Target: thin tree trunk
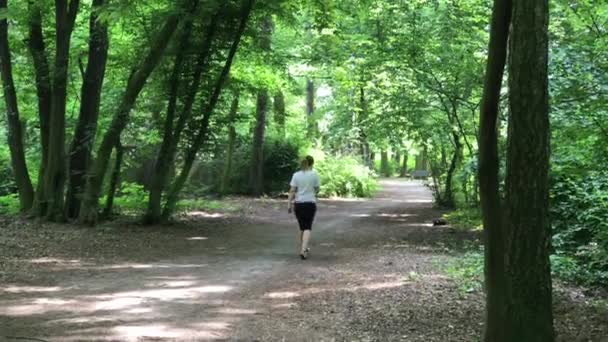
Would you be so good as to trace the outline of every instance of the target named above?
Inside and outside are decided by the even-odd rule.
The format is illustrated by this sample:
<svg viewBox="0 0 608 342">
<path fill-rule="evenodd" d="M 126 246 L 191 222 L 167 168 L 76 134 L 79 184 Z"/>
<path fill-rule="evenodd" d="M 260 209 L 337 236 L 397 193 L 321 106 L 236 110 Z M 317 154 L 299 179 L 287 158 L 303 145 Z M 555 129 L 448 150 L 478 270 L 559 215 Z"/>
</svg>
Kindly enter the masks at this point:
<svg viewBox="0 0 608 342">
<path fill-rule="evenodd" d="M 79 117 L 71 145 L 69 156 L 69 178 L 68 191 L 66 197 L 66 213 L 68 218 L 77 218 L 79 212 L 86 181 L 85 177 L 91 158 L 91 153 L 96 136 L 102 89 L 106 68 L 109 44 L 107 23 L 99 20 L 98 11 L 105 4 L 105 0 L 94 0 L 90 20 L 90 32 L 88 58 L 88 62 L 81 91 L 81 103 Z"/>
<path fill-rule="evenodd" d="M 316 123 L 314 116 L 315 108 L 315 86 L 313 80 L 307 78 L 306 93 L 306 103 L 307 131 L 307 135 L 310 140 L 314 140 L 316 138 L 316 134 L 317 130 Z"/>
<path fill-rule="evenodd" d="M 385 149 L 381 150 L 381 175 L 384 177 L 391 177 L 390 172 L 388 152 Z"/>
<path fill-rule="evenodd" d="M 179 14 L 171 14 L 166 20 L 163 26 L 155 38 L 149 51 L 141 63 L 130 76 L 126 89 L 122 97 L 119 105 L 108 130 L 105 134 L 97 153 L 97 157 L 89 169 L 84 199 L 80 213 L 79 218 L 82 223 L 91 224 L 95 224 L 97 219 L 100 193 L 112 150 L 115 144 L 120 138 L 122 132 L 128 123 L 129 116 L 132 109 L 138 96 L 145 85 L 150 75 L 159 63 L 170 40 L 179 23 Z"/>
<path fill-rule="evenodd" d="M 34 196 L 34 192 L 27 166 L 25 156 L 25 151 L 23 141 L 23 130 L 19 112 L 16 92 L 13 77 L 10 47 L 8 39 L 8 20 L 5 18 L 0 21 L 0 72 L 2 77 L 3 93 L 6 106 L 8 131 L 8 143 L 10 151 L 13 171 L 18 189 L 20 202 L 20 209 L 23 211 L 29 210 L 33 204 Z M 0 10 L 7 10 L 7 0 L 0 0 Z"/>
<path fill-rule="evenodd" d="M 113 208 L 116 192 L 119 187 L 120 181 L 121 170 L 124 157 L 124 148 L 120 141 L 118 141 L 115 147 L 116 156 L 115 163 L 112 174 L 110 180 L 110 184 L 107 197 L 105 207 L 102 216 L 105 218 L 110 218 L 113 214 Z"/>
<path fill-rule="evenodd" d="M 268 89 L 259 89 L 257 94 L 256 111 L 256 122 L 253 139 L 249 187 L 253 196 L 261 196 L 264 192 L 264 148 L 266 121 L 269 98 Z M 273 27 L 272 17 L 266 16 L 262 22 L 262 27 L 260 36 L 260 48 L 265 52 L 270 52 Z"/>
<path fill-rule="evenodd" d="M 447 172 L 446 179 L 444 196 L 443 201 L 443 205 L 449 208 L 455 207 L 455 203 L 453 185 L 453 180 L 455 172 L 462 158 L 462 152 L 463 146 L 460 140 L 460 135 L 455 131 L 452 132 L 455 147 L 450 164 Z"/>
<path fill-rule="evenodd" d="M 507 286 L 505 332 L 507 341 L 551 342 L 555 340 L 552 307 L 552 286 L 549 257 L 551 244 L 551 228 L 549 216 L 549 186 L 550 134 L 548 80 L 548 25 L 549 9 L 548 0 L 513 0 L 513 14 L 510 40 L 509 81 L 509 101 L 510 107 L 506 181 L 505 189 L 506 241 L 505 270 Z"/>
<path fill-rule="evenodd" d="M 229 117 L 229 123 L 228 144 L 225 161 L 224 165 L 220 187 L 220 194 L 225 195 L 227 191 L 228 186 L 232 169 L 233 156 L 235 147 L 236 137 L 236 132 L 235 123 L 238 111 L 240 93 L 237 90 L 234 95 L 233 101 L 231 107 Z"/>
<path fill-rule="evenodd" d="M 280 137 L 284 138 L 285 136 L 286 110 L 285 101 L 285 97 L 283 92 L 280 90 L 274 95 L 274 117 Z"/>
<path fill-rule="evenodd" d="M 163 132 L 163 140 L 157 156 L 154 168 L 155 169 L 150 186 L 147 211 L 143 221 L 147 224 L 156 224 L 160 222 L 162 211 L 162 194 L 167 182 L 170 173 L 173 156 L 171 147 L 174 145 L 174 124 L 180 85 L 182 71 L 192 31 L 192 19 L 190 16 L 182 29 L 178 50 L 175 60 L 172 74 L 169 83 L 168 105 Z M 192 6 L 190 13 L 194 13 L 198 5 L 198 1 L 194 0 Z"/>
<path fill-rule="evenodd" d="M 403 159 L 403 163 L 401 168 L 400 177 L 406 177 L 407 173 L 408 161 L 409 157 L 409 153 L 406 149 L 403 154 L 404 155 Z"/>
<path fill-rule="evenodd" d="M 41 159 L 39 167 L 37 186 L 32 212 L 33 216 L 40 216 L 47 210 L 43 203 L 44 196 L 44 182 L 46 170 L 46 166 L 48 162 L 49 125 L 52 102 L 52 89 L 50 75 L 50 69 L 48 61 L 42 28 L 42 18 L 40 5 L 33 1 L 28 1 L 29 21 L 29 29 L 28 46 L 33 62 L 36 84 L 40 130 Z"/>
<path fill-rule="evenodd" d="M 185 155 L 184 164 L 180 173 L 172 185 L 170 191 L 168 192 L 165 207 L 163 210 L 163 220 L 167 221 L 171 216 L 175 210 L 180 193 L 189 175 L 198 152 L 206 141 L 210 119 L 224 86 L 225 82 L 228 77 L 234 59 L 251 14 L 255 0 L 244 0 L 243 6 L 241 10 L 241 18 L 240 23 L 223 69 L 216 83 L 212 94 L 206 106 L 203 106 L 203 118 L 193 142 L 190 146 Z"/>
<path fill-rule="evenodd" d="M 252 150 L 250 183 L 251 194 L 254 196 L 261 196 L 264 191 L 264 153 L 263 153 L 265 133 L 267 107 L 268 105 L 268 91 L 265 89 L 258 91 L 256 106 L 256 125 L 254 131 Z"/>
<path fill-rule="evenodd" d="M 49 153 L 45 172 L 44 189 L 46 208 L 44 215 L 47 219 L 54 221 L 63 221 L 65 217 L 64 206 L 64 196 L 67 167 L 65 145 L 65 119 L 67 96 L 68 75 L 71 37 L 79 6 L 79 0 L 64 0 L 55 0 L 56 36 L 56 50 L 53 74 L 53 87 L 51 113 L 49 125 Z"/>
</svg>

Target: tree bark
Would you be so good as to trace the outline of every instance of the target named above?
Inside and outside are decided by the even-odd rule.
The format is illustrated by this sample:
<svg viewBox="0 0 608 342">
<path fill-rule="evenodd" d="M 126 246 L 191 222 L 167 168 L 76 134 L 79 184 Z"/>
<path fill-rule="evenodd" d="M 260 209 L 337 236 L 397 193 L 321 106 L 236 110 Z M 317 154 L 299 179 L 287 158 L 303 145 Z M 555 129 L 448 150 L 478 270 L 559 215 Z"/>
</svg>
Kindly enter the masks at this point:
<svg viewBox="0 0 608 342">
<path fill-rule="evenodd" d="M 79 6 L 79 0 L 55 0 L 56 36 L 56 49 L 53 73 L 52 77 L 53 83 L 51 114 L 49 124 L 49 150 L 44 182 L 44 199 L 46 208 L 44 216 L 51 221 L 61 221 L 65 220 L 64 203 L 64 189 L 66 178 L 66 173 L 65 128 L 65 117 L 67 98 L 68 75 L 71 38 Z"/>
<path fill-rule="evenodd" d="M 118 141 L 115 147 L 116 156 L 115 163 L 111 177 L 105 207 L 102 216 L 105 218 L 110 218 L 113 213 L 113 206 L 116 192 L 119 187 L 122 164 L 124 159 L 124 148 L 120 141 Z"/>
<path fill-rule="evenodd" d="M 86 183 L 86 174 L 91 158 L 91 153 L 95 140 L 100 107 L 102 87 L 105 75 L 109 45 L 108 30 L 107 24 L 103 21 L 98 20 L 98 11 L 105 4 L 106 0 L 94 0 L 90 20 L 90 29 L 88 61 L 81 92 L 81 103 L 79 117 L 71 145 L 69 156 L 69 183 L 66 198 L 66 213 L 68 218 L 78 218 L 83 193 Z"/>
<path fill-rule="evenodd" d="M 192 29 L 192 19 L 190 16 L 183 26 L 179 43 L 178 51 L 175 60 L 172 74 L 169 81 L 168 105 L 163 132 L 163 140 L 155 162 L 155 171 L 150 186 L 147 211 L 143 221 L 147 224 L 156 224 L 160 222 L 162 211 L 162 195 L 166 185 L 171 170 L 171 166 L 173 160 L 174 132 L 174 124 L 182 72 L 191 35 Z M 193 0 L 192 7 L 190 13 L 194 12 L 198 5 L 198 0 Z"/>
<path fill-rule="evenodd" d="M 228 186 L 232 169 L 233 156 L 235 147 L 236 137 L 236 132 L 235 123 L 238 111 L 239 101 L 240 96 L 238 91 L 236 91 L 233 99 L 230 111 L 229 118 L 228 144 L 222 176 L 220 187 L 220 194 L 225 195 L 227 191 Z"/>
<path fill-rule="evenodd" d="M 40 129 L 40 137 L 41 159 L 39 167 L 37 186 L 32 212 L 33 216 L 41 216 L 47 210 L 43 203 L 44 196 L 44 182 L 46 170 L 46 166 L 48 162 L 49 125 L 52 102 L 52 90 L 49 66 L 42 28 L 42 18 L 41 11 L 38 4 L 33 1 L 28 1 L 29 21 L 29 27 L 28 48 L 32 57 L 36 82 L 36 86 L 38 102 L 38 109 Z"/>
<path fill-rule="evenodd" d="M 407 171 L 409 155 L 409 153 L 406 149 L 403 154 L 403 163 L 401 168 L 400 177 L 402 177 L 402 178 L 407 176 Z"/>
<path fill-rule="evenodd" d="M 274 117 L 280 137 L 284 138 L 285 136 L 286 113 L 285 98 L 284 93 L 280 90 L 275 94 L 273 104 L 274 102 Z"/>
<path fill-rule="evenodd" d="M 165 206 L 163 210 L 162 218 L 165 222 L 169 219 L 175 210 L 180 193 L 189 175 L 197 154 L 205 142 L 206 142 L 210 119 L 224 87 L 225 82 L 230 72 L 232 64 L 251 14 L 255 0 L 244 0 L 243 6 L 241 10 L 240 23 L 222 71 L 217 80 L 214 89 L 207 105 L 203 106 L 203 119 L 200 124 L 193 142 L 187 151 L 184 160 L 184 164 L 180 173 L 172 185 L 170 190 L 167 195 Z"/>
<path fill-rule="evenodd" d="M 549 257 L 551 244 L 551 228 L 549 216 L 549 180 L 550 138 L 548 76 L 548 21 L 549 13 L 548 0 L 513 0 L 512 25 L 509 50 L 509 103 L 510 107 L 506 181 L 505 189 L 506 241 L 505 269 L 507 289 L 505 331 L 508 341 L 546 342 L 555 340 L 552 307 L 552 286 Z"/>
<path fill-rule="evenodd" d="M 256 111 L 256 122 L 252 146 L 252 151 L 250 177 L 249 187 L 253 196 L 260 197 L 264 192 L 264 152 L 263 150 L 265 138 L 266 119 L 267 115 L 269 98 L 268 89 L 259 89 L 257 94 Z M 271 42 L 273 27 L 272 17 L 267 16 L 262 20 L 262 25 L 260 41 L 260 48 L 267 53 L 271 51 Z"/>
<path fill-rule="evenodd" d="M 383 177 L 387 177 L 387 178 L 391 176 L 390 173 L 388 152 L 384 149 L 382 149 L 381 152 L 381 174 Z"/>
<path fill-rule="evenodd" d="M 170 40 L 179 23 L 179 14 L 173 13 L 167 18 L 163 26 L 155 38 L 150 49 L 145 57 L 131 75 L 128 81 L 126 89 L 122 97 L 116 113 L 115 113 L 109 128 L 105 134 L 97 153 L 97 157 L 90 167 L 88 173 L 86 188 L 81 210 L 79 215 L 79 219 L 82 223 L 93 224 L 97 222 L 99 199 L 104 177 L 115 142 L 119 140 L 122 132 L 128 123 L 129 116 L 132 109 L 138 96 L 145 85 L 150 75 L 159 63 Z"/>
<path fill-rule="evenodd" d="M 251 195 L 260 197 L 264 191 L 264 155 L 263 151 L 265 135 L 266 117 L 269 95 L 268 97 L 268 90 L 265 89 L 258 91 L 256 106 L 256 125 L 254 131 L 252 150 L 250 183 Z"/>
<path fill-rule="evenodd" d="M 307 129 L 307 134 L 308 138 L 312 141 L 316 138 L 317 130 L 317 125 L 316 121 L 314 117 L 315 107 L 315 87 L 313 79 L 307 79 L 306 94 L 306 99 Z"/>
<path fill-rule="evenodd" d="M 443 205 L 448 208 L 455 208 L 455 203 L 453 185 L 453 180 L 455 172 L 462 159 L 463 146 L 462 144 L 460 135 L 455 131 L 452 132 L 454 146 L 454 150 L 450 164 L 449 168 L 448 168 L 446 177 L 445 190 L 443 198 Z"/>
<path fill-rule="evenodd" d="M 16 92 L 13 79 L 11 55 L 8 37 L 8 21 L 7 18 L 0 20 L 0 72 L 2 77 L 3 93 L 6 106 L 6 110 L 8 130 L 8 143 L 10 151 L 13 171 L 18 189 L 20 202 L 20 208 L 22 212 L 30 209 L 33 203 L 34 197 L 34 192 L 27 166 L 23 141 L 23 130 L 19 112 Z M 7 10 L 7 0 L 0 0 L 0 10 Z"/>
</svg>

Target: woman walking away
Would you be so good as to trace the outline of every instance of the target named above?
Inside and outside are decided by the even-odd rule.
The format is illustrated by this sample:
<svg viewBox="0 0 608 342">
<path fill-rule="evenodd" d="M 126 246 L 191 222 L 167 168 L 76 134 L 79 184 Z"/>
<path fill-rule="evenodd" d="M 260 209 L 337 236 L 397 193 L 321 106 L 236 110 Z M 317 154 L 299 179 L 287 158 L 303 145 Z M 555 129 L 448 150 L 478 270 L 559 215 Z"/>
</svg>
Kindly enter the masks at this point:
<svg viewBox="0 0 608 342">
<path fill-rule="evenodd" d="M 314 159 L 310 156 L 306 156 L 301 164 L 301 170 L 294 174 L 290 183 L 289 201 L 288 208 L 289 213 L 295 211 L 295 215 L 298 221 L 300 230 L 299 237 L 300 245 L 299 252 L 302 260 L 307 259 L 309 252 L 308 244 L 310 239 L 311 231 L 317 208 L 316 203 L 316 196 L 320 188 L 320 180 L 318 175 L 313 169 Z"/>
</svg>

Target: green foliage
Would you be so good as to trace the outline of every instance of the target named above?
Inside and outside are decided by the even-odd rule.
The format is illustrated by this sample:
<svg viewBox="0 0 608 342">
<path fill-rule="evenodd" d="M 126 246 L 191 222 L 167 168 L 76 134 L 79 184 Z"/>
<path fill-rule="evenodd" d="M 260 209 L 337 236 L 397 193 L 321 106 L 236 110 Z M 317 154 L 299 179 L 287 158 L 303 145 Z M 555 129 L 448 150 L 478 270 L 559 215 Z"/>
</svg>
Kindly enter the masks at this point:
<svg viewBox="0 0 608 342">
<path fill-rule="evenodd" d="M 231 203 L 227 203 L 226 201 L 215 200 L 201 199 L 183 199 L 178 202 L 177 207 L 177 212 L 190 212 L 194 210 L 233 212 L 238 211 L 239 207 Z"/>
<path fill-rule="evenodd" d="M 20 203 L 19 199 L 18 194 L 14 193 L 0 197 L 0 214 L 5 215 L 17 215 L 20 211 Z"/>
<path fill-rule="evenodd" d="M 126 214 L 139 214 L 143 213 L 147 206 L 147 198 L 148 194 L 143 185 L 140 185 L 136 183 L 124 182 L 114 199 L 114 209 L 119 212 Z M 102 204 L 106 202 L 107 197 L 103 197 L 101 200 Z"/>
<path fill-rule="evenodd" d="M 558 253 L 572 258 L 590 274 L 583 274 L 581 278 L 592 278 L 599 283 L 608 284 L 608 171 L 593 171 L 584 176 L 570 175 L 565 174 L 554 177 L 551 198 L 552 219 L 554 232 L 553 245 Z"/>
<path fill-rule="evenodd" d="M 264 188 L 266 194 L 274 194 L 287 191 L 289 182 L 293 173 L 299 166 L 299 146 L 291 141 L 269 137 L 264 144 Z M 216 158 L 202 162 L 192 175 L 188 192 L 200 194 L 218 192 L 225 162 L 225 154 L 219 153 Z M 235 194 L 244 195 L 249 194 L 249 182 L 252 150 L 251 143 L 247 141 L 241 141 L 233 156 L 233 162 L 229 178 L 227 194 Z"/>
<path fill-rule="evenodd" d="M 12 173 L 11 161 L 10 160 L 10 154 L 7 145 L 3 144 L 0 147 L 0 196 L 4 196 L 10 194 L 15 193 L 17 189 L 14 180 Z M 1 128 L 0 132 L 2 132 Z"/>
<path fill-rule="evenodd" d="M 265 189 L 267 189 L 271 192 L 283 191 L 287 188 L 293 173 L 299 166 L 299 147 L 291 141 L 280 140 L 266 141 L 264 149 L 264 175 Z"/>
<path fill-rule="evenodd" d="M 481 216 L 481 212 L 479 208 L 472 208 L 469 207 L 465 208 L 459 208 L 444 215 L 444 218 L 453 226 L 457 228 L 468 230 L 482 230 L 483 228 L 482 220 Z"/>
<path fill-rule="evenodd" d="M 315 167 L 321 178 L 321 189 L 320 196 L 325 197 L 371 197 L 378 187 L 374 172 L 370 170 L 357 159 L 352 157 L 340 157 L 326 156 L 325 159 L 318 161 Z"/>
<path fill-rule="evenodd" d="M 458 282 L 460 290 L 467 293 L 480 291 L 483 287 L 484 261 L 483 251 L 470 251 L 465 254 L 454 261 L 448 264 L 445 270 L 447 274 Z"/>
</svg>

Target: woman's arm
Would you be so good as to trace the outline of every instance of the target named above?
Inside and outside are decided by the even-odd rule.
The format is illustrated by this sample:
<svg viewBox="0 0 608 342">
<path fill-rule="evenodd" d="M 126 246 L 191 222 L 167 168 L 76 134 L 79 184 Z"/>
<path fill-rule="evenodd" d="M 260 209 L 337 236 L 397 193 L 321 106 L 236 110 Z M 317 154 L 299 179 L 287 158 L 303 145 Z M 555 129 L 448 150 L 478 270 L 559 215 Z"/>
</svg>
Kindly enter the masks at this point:
<svg viewBox="0 0 608 342">
<path fill-rule="evenodd" d="M 297 187 L 291 186 L 290 189 L 288 199 L 288 211 L 290 214 L 293 210 L 293 204 L 295 196 L 296 190 L 297 192 Z"/>
</svg>

